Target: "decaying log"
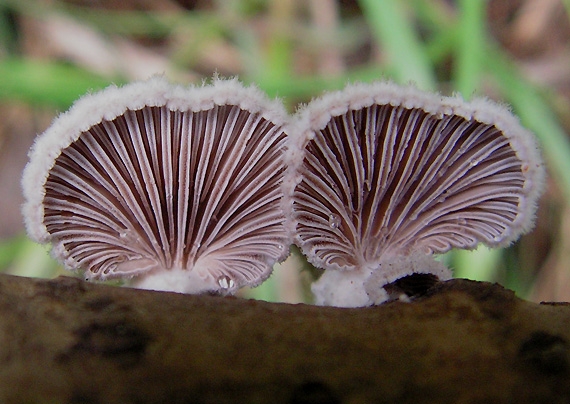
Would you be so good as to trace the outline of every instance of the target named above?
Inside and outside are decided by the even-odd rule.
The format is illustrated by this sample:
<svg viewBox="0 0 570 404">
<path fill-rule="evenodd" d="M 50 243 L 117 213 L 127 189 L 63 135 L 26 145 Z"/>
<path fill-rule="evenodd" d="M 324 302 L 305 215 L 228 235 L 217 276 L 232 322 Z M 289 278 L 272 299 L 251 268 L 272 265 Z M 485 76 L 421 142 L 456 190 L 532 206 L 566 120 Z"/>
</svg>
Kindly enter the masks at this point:
<svg viewBox="0 0 570 404">
<path fill-rule="evenodd" d="M 570 403 L 570 304 L 535 304 L 521 300 L 500 286 L 463 280 L 454 280 L 436 285 L 427 295 L 410 303 L 397 301 L 373 308 L 345 309 L 270 303 L 229 297 L 180 295 L 91 284 L 72 278 L 41 280 L 0 275 L 0 403 L 381 403 Z"/>
</svg>

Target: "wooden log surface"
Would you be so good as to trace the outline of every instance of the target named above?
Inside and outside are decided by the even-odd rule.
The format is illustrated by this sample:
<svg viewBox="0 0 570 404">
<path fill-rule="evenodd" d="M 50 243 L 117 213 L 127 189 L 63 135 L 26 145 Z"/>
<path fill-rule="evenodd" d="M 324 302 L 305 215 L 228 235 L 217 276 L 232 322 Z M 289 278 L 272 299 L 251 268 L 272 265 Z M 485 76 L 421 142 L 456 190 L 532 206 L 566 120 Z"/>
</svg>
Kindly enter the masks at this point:
<svg viewBox="0 0 570 404">
<path fill-rule="evenodd" d="M 72 278 L 45 280 L 0 275 L 0 403 L 369 403 L 570 403 L 570 304 L 536 304 L 517 299 L 513 293 L 497 285 L 461 280 L 453 280 L 436 285 L 423 297 L 408 303 L 397 301 L 373 308 L 348 309 L 269 303 L 230 297 L 185 295 L 128 289 L 88 283 Z"/>
</svg>

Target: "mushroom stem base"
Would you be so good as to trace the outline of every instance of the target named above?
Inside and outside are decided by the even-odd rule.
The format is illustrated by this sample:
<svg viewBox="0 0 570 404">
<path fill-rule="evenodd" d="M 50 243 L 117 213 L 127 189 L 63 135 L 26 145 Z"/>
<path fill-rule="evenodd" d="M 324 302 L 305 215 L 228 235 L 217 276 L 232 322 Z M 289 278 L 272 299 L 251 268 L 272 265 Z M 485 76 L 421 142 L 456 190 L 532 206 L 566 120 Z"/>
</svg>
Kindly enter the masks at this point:
<svg viewBox="0 0 570 404">
<path fill-rule="evenodd" d="M 326 270 L 320 278 L 310 286 L 315 298 L 316 305 L 342 307 L 363 307 L 381 304 L 395 297 L 385 290 L 385 286 L 399 279 L 416 274 L 430 274 L 442 281 L 449 280 L 452 276 L 451 271 L 441 262 L 436 260 L 432 255 L 418 251 L 414 251 L 406 255 L 398 255 L 385 257 L 382 261 L 375 264 L 367 264 L 360 268 L 352 270 Z M 406 300 L 408 296 L 404 294 L 400 297 Z"/>
</svg>

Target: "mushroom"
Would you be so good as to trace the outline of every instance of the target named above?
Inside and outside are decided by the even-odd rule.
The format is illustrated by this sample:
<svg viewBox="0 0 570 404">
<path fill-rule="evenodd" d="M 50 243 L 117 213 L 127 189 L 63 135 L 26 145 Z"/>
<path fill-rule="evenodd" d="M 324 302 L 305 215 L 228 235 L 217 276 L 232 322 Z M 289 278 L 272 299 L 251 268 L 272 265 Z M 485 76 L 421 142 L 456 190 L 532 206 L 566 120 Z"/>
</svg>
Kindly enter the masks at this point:
<svg viewBox="0 0 570 404">
<path fill-rule="evenodd" d="M 290 240 L 284 217 L 282 182 L 285 170 L 284 159 L 286 113 L 280 101 L 268 100 L 258 89 L 241 85 L 236 79 L 224 80 L 215 78 L 212 84 L 194 87 L 173 86 L 160 76 L 145 81 L 133 83 L 120 88 L 113 86 L 78 100 L 69 111 L 59 116 L 47 130 L 35 140 L 22 180 L 25 201 L 23 213 L 28 234 L 39 243 L 51 243 L 53 255 L 71 270 L 85 270 L 85 279 L 135 278 L 132 285 L 144 288 L 190 293 L 211 292 L 230 293 L 243 286 L 256 286 L 270 275 L 273 264 L 287 257 Z"/>
<path fill-rule="evenodd" d="M 422 92 L 411 86 L 403 87 L 387 82 L 349 85 L 342 91 L 327 94 L 311 102 L 299 111 L 292 129 L 288 157 L 288 193 L 292 198 L 292 225 L 295 230 L 295 241 L 312 265 L 325 270 L 323 274 L 312 286 L 317 304 L 340 306 L 366 306 L 386 301 L 389 297 L 384 287 L 398 279 L 414 274 L 431 274 L 442 280 L 451 278 L 451 271 L 434 257 L 453 248 L 473 249 L 480 243 L 493 247 L 506 246 L 531 229 L 544 177 L 543 165 L 534 138 L 505 107 L 483 98 L 467 102 L 457 97 L 448 97 Z"/>
</svg>

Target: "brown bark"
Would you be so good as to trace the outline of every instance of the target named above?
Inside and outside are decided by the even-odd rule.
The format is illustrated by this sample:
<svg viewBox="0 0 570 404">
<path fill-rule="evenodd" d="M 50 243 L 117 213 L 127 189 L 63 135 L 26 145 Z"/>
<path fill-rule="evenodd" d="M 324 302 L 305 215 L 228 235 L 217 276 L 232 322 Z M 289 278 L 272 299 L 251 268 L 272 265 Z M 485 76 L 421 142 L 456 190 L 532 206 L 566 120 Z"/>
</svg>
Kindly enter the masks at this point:
<svg viewBox="0 0 570 404">
<path fill-rule="evenodd" d="M 86 283 L 72 278 L 60 278 L 49 281 L 0 275 L 0 403 L 13 403 L 424 403 L 570 403 L 570 304 L 534 304 L 518 299 L 510 292 L 496 285 L 459 280 L 438 284 L 425 296 L 410 303 L 394 302 L 375 308 L 347 309 L 268 303 L 228 297 L 184 295 L 135 290 Z"/>
</svg>

